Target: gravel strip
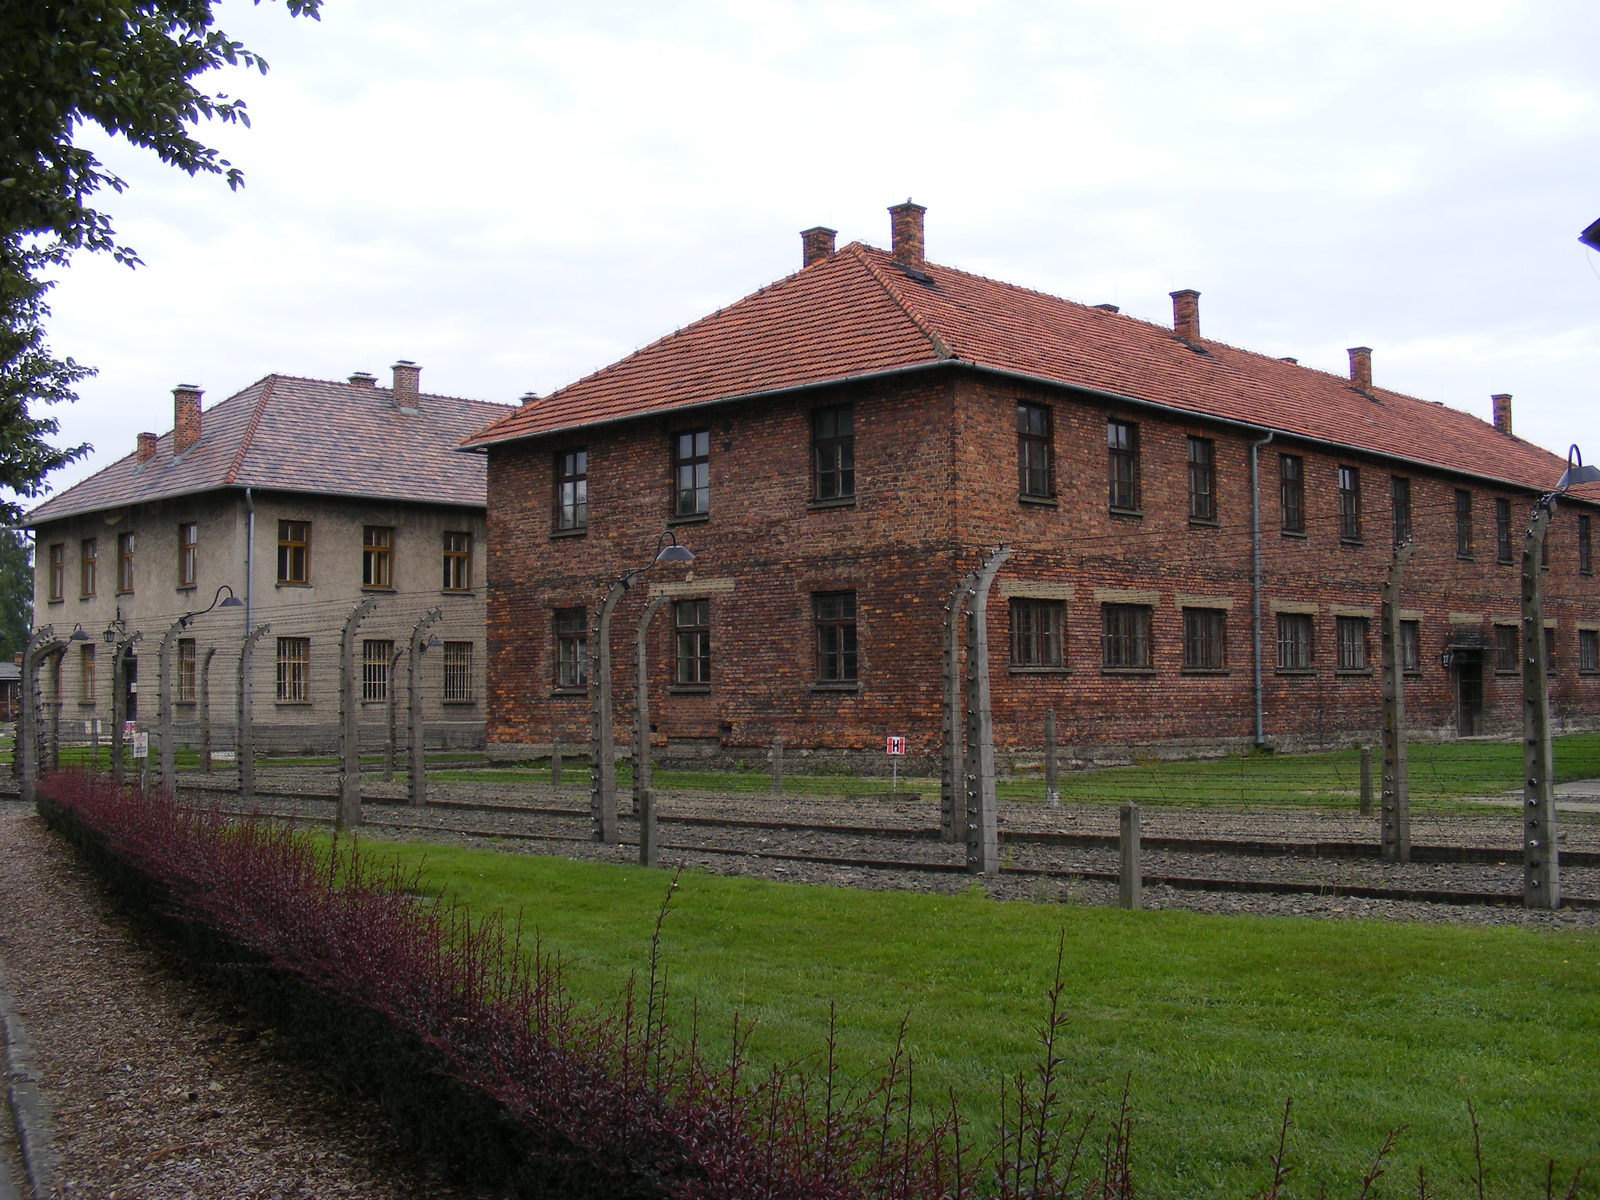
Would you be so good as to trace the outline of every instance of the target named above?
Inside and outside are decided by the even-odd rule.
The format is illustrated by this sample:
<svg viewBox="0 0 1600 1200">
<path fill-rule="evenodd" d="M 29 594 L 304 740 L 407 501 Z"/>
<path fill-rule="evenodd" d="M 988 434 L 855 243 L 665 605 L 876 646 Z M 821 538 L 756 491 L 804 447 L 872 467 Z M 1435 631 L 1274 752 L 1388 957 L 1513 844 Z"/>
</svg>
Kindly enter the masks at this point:
<svg viewBox="0 0 1600 1200">
<path fill-rule="evenodd" d="M 451 1189 L 393 1137 L 375 1106 L 330 1091 L 307 1067 L 274 1054 L 272 1036 L 219 1007 L 163 948 L 140 941 L 70 848 L 18 804 L 0 808 L 0 893 L 8 919 L 0 927 L 0 957 L 32 1044 L 34 1064 L 52 1108 L 61 1197 L 235 1200 L 244 1197 L 361 1197 L 373 1200 L 464 1200 L 475 1193 Z"/>
</svg>

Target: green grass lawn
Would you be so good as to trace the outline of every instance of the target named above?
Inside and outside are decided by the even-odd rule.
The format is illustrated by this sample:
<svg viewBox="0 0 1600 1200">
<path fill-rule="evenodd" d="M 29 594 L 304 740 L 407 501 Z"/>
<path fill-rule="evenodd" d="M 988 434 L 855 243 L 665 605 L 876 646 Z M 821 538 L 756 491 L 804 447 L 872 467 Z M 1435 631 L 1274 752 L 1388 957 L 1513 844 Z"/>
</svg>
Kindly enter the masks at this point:
<svg viewBox="0 0 1600 1200">
<path fill-rule="evenodd" d="M 1491 1194 L 1530 1196 L 1542 1189 L 1546 1155 L 1569 1174 L 1586 1155 L 1600 1157 L 1600 935 L 1366 922 L 1205 916 L 994 902 L 972 892 L 952 897 L 791 885 L 702 874 L 685 875 L 666 927 L 664 944 L 680 1014 L 694 997 L 707 1027 L 721 1036 L 735 1010 L 759 1021 L 754 1052 L 773 1061 L 816 1051 L 830 1000 L 837 1003 L 844 1053 L 859 1070 L 885 1055 L 900 1017 L 908 1013 L 924 1096 L 953 1083 L 979 1118 L 992 1116 L 994 1079 L 1027 1063 L 1060 931 L 1064 930 L 1073 1027 L 1069 1064 L 1085 1104 L 1105 1108 L 1126 1072 L 1138 1115 L 1133 1144 L 1141 1191 L 1152 1197 L 1242 1196 L 1262 1185 L 1284 1097 L 1295 1099 L 1293 1195 L 1353 1192 L 1356 1177 L 1390 1128 L 1410 1125 L 1380 1195 L 1415 1194 L 1416 1166 L 1424 1162 L 1446 1195 L 1465 1195 L 1471 1145 L 1464 1101 L 1470 1096 L 1482 1117 Z M 517 911 L 570 961 L 575 989 L 591 999 L 609 998 L 644 961 L 650 925 L 669 878 L 664 872 L 486 851 L 383 845 L 382 852 L 422 866 L 428 886 L 452 889 L 476 912 Z M 1598 1174 L 1582 1194 L 1600 1195 Z"/>
</svg>

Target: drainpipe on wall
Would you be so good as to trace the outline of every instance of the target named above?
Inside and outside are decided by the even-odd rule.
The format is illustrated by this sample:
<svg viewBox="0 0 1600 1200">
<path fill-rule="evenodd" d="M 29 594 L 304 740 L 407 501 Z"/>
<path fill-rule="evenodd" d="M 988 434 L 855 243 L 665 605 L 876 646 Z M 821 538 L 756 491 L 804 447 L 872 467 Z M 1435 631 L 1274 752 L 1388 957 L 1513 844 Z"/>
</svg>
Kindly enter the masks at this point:
<svg viewBox="0 0 1600 1200">
<path fill-rule="evenodd" d="M 1273 441 L 1276 431 L 1269 431 L 1266 436 L 1250 445 L 1249 468 L 1251 499 L 1252 611 L 1254 722 L 1254 743 L 1257 748 L 1265 746 L 1262 665 L 1262 581 L 1259 510 L 1259 449 Z"/>
</svg>

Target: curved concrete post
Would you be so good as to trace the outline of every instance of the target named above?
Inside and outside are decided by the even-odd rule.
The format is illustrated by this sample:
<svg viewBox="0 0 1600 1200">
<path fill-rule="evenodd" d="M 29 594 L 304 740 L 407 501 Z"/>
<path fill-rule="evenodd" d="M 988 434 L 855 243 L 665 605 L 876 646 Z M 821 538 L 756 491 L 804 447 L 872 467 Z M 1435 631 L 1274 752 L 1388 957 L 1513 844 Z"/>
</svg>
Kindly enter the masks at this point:
<svg viewBox="0 0 1600 1200">
<path fill-rule="evenodd" d="M 414 626 L 408 645 L 407 714 L 408 802 L 412 807 L 423 807 L 426 803 L 425 730 L 422 716 L 421 657 L 427 648 L 423 640 L 429 628 L 442 617 L 442 610 L 436 607 L 423 615 Z"/>
<path fill-rule="evenodd" d="M 158 787 L 171 792 L 175 790 L 172 677 L 171 659 L 173 645 L 177 637 L 190 623 L 191 617 L 186 614 L 173 623 L 164 634 L 159 647 L 158 668 L 157 732 L 158 744 Z"/>
<path fill-rule="evenodd" d="M 1400 661 L 1399 611 L 1402 573 L 1416 547 L 1408 540 L 1395 546 L 1382 592 L 1381 633 L 1382 755 L 1382 852 L 1385 862 L 1409 862 L 1411 854 L 1409 816 L 1409 797 L 1404 702 L 1403 665 Z"/>
<path fill-rule="evenodd" d="M 1540 579 L 1544 540 L 1553 511 L 1553 501 L 1542 500 L 1536 507 L 1524 540 L 1521 565 L 1523 710 L 1524 772 L 1524 903 L 1526 908 L 1557 909 L 1561 904 L 1560 874 L 1554 794 L 1553 754 L 1549 712 L 1547 634 L 1543 624 Z"/>
<path fill-rule="evenodd" d="M 368 596 L 357 604 L 346 619 L 341 633 L 339 688 L 340 712 L 340 751 L 339 798 L 335 824 L 336 832 L 362 824 L 358 720 L 360 704 L 355 692 L 354 641 L 359 624 L 377 605 L 378 597 Z"/>
<path fill-rule="evenodd" d="M 247 800 L 254 798 L 256 785 L 253 722 L 253 691 L 252 687 L 253 655 L 256 644 L 270 629 L 270 624 L 263 624 L 251 630 L 243 640 L 238 663 L 236 686 L 236 766 L 238 773 L 240 797 Z"/>
<path fill-rule="evenodd" d="M 201 741 L 201 768 L 204 774 L 212 774 L 212 737 L 210 711 L 209 675 L 212 661 L 216 653 L 216 646 L 207 649 L 201 665 L 199 687 L 200 693 Z"/>
<path fill-rule="evenodd" d="M 610 620 L 616 605 L 631 582 L 627 575 L 611 583 L 602 603 L 590 652 L 591 662 L 591 835 L 594 841 L 615 845 L 619 840 L 615 787 L 613 709 L 611 685 Z"/>
<path fill-rule="evenodd" d="M 964 630 L 965 605 L 977 580 L 977 571 L 964 575 L 951 594 L 944 610 L 943 633 L 941 707 L 941 840 L 950 844 L 964 840 L 965 778 L 963 753 L 964 733 L 961 652 Z"/>
<path fill-rule="evenodd" d="M 18 731 L 17 752 L 20 757 L 20 780 L 21 798 L 26 803 L 33 803 L 36 798 L 35 786 L 38 772 L 39 732 L 39 702 L 37 677 L 40 664 L 59 649 L 65 649 L 65 642 L 54 638 L 52 625 L 48 625 L 32 633 L 24 651 L 19 693 L 21 708 Z"/>
<path fill-rule="evenodd" d="M 991 875 L 999 871 L 996 792 L 987 628 L 987 598 L 997 571 L 1013 555 L 1009 547 L 998 546 L 980 567 L 967 609 L 967 699 L 965 769 L 967 804 L 967 864 L 969 873 Z"/>
<path fill-rule="evenodd" d="M 642 814 L 647 800 L 646 794 L 651 786 L 651 759 L 647 657 L 648 628 L 656 612 L 667 603 L 668 596 L 656 596 L 648 602 L 636 625 L 635 633 L 635 708 L 633 758 L 633 797 L 635 814 Z"/>
</svg>

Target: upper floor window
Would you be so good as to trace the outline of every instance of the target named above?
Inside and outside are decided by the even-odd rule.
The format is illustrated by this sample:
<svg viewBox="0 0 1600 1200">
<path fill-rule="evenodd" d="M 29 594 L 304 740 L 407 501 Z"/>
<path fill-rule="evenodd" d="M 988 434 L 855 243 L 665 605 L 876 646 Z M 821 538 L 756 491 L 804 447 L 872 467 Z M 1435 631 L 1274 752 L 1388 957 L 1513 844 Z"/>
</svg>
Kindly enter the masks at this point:
<svg viewBox="0 0 1600 1200">
<path fill-rule="evenodd" d="M 1217 519 L 1215 488 L 1216 483 L 1214 442 L 1210 439 L 1190 436 L 1187 440 L 1188 489 L 1189 493 L 1189 516 L 1191 520 L 1212 522 Z"/>
<path fill-rule="evenodd" d="M 700 430 L 676 434 L 673 439 L 674 515 L 682 517 L 704 515 L 709 512 L 709 430 Z"/>
<path fill-rule="evenodd" d="M 1227 668 L 1226 645 L 1226 609 L 1185 608 L 1183 612 L 1184 624 L 1183 664 L 1185 670 L 1223 670 Z"/>
<path fill-rule="evenodd" d="M 175 700 L 180 703 L 191 703 L 195 702 L 197 687 L 197 647 L 196 640 L 192 638 L 178 639 L 177 647 L 178 653 L 177 674 Z"/>
<path fill-rule="evenodd" d="M 1511 517 L 1511 501 L 1505 498 L 1495 498 L 1497 562 L 1504 564 L 1513 563 L 1513 551 Z"/>
<path fill-rule="evenodd" d="M 54 543 L 49 548 L 48 573 L 48 597 L 50 601 L 60 601 L 64 599 L 65 559 L 65 543 Z"/>
<path fill-rule="evenodd" d="M 1032 498 L 1049 498 L 1052 494 L 1051 445 L 1050 410 L 1042 405 L 1020 402 L 1016 407 L 1016 417 L 1019 495 Z"/>
<path fill-rule="evenodd" d="M 1516 625 L 1498 624 L 1494 626 L 1495 670 L 1501 673 L 1515 673 L 1519 672 L 1520 656 L 1520 630 Z"/>
<path fill-rule="evenodd" d="M 676 600 L 674 607 L 676 642 L 676 683 L 683 685 L 707 685 L 711 682 L 710 675 L 711 656 L 709 600 L 704 599 Z"/>
<path fill-rule="evenodd" d="M 1305 613 L 1278 613 L 1277 618 L 1277 668 L 1281 671 L 1307 671 L 1313 668 L 1314 634 L 1314 617 Z"/>
<path fill-rule="evenodd" d="M 1107 669 L 1149 669 L 1153 664 L 1150 633 L 1152 609 L 1148 605 L 1106 603 L 1102 605 L 1102 664 Z"/>
<path fill-rule="evenodd" d="M 393 548 L 394 532 L 393 527 L 365 526 L 363 533 L 362 584 L 363 588 L 393 589 Z"/>
<path fill-rule="evenodd" d="M 1391 496 L 1393 539 L 1394 544 L 1399 545 L 1412 539 L 1412 530 L 1411 479 L 1394 475 L 1391 479 Z"/>
<path fill-rule="evenodd" d="M 367 639 L 362 642 L 361 675 L 362 702 L 386 702 L 389 698 L 391 666 L 394 660 L 394 642 L 388 639 Z"/>
<path fill-rule="evenodd" d="M 307 584 L 309 580 L 309 546 L 310 522 L 281 520 L 278 523 L 278 582 L 288 584 Z"/>
<path fill-rule="evenodd" d="M 472 549 L 472 536 L 470 532 L 446 532 L 444 536 L 443 561 L 443 590 L 458 592 L 470 591 L 472 587 L 471 555 Z"/>
<path fill-rule="evenodd" d="M 473 699 L 472 678 L 473 641 L 446 641 L 443 645 L 443 685 L 442 700 L 447 703 L 460 703 L 469 702 Z"/>
<path fill-rule="evenodd" d="M 1362 537 L 1362 521 L 1359 468 L 1341 465 L 1338 469 L 1339 530 L 1341 541 L 1360 541 Z"/>
<path fill-rule="evenodd" d="M 1592 536 L 1591 517 L 1586 514 L 1579 514 L 1577 527 L 1578 549 L 1578 569 L 1582 575 L 1592 575 Z"/>
<path fill-rule="evenodd" d="M 117 594 L 131 594 L 134 590 L 134 560 L 135 536 L 132 532 L 119 535 L 117 541 Z"/>
<path fill-rule="evenodd" d="M 179 538 L 178 587 L 185 588 L 197 586 L 198 572 L 198 523 L 181 523 L 178 528 Z"/>
<path fill-rule="evenodd" d="M 1339 615 L 1336 620 L 1337 669 L 1341 671 L 1365 671 L 1369 669 L 1369 618 Z"/>
<path fill-rule="evenodd" d="M 1301 534 L 1306 532 L 1303 458 L 1297 455 L 1281 454 L 1279 458 L 1280 478 L 1280 507 L 1281 527 L 1283 532 Z"/>
<path fill-rule="evenodd" d="M 556 453 L 556 527 L 559 532 L 586 529 L 587 511 L 587 449 L 576 449 Z"/>
<path fill-rule="evenodd" d="M 1470 559 L 1474 556 L 1473 495 L 1471 491 L 1464 489 L 1456 489 L 1455 497 L 1456 553 L 1459 558 Z"/>
<path fill-rule="evenodd" d="M 80 547 L 80 596 L 85 599 L 95 597 L 97 588 L 97 539 L 90 538 L 81 540 Z"/>
<path fill-rule="evenodd" d="M 850 500 L 855 494 L 853 408 L 850 404 L 816 409 L 812 415 L 814 497 L 815 501 Z"/>
<path fill-rule="evenodd" d="M 586 610 L 580 607 L 554 610 L 554 627 L 556 643 L 556 687 L 566 689 L 584 688 L 587 684 L 588 656 Z"/>
<path fill-rule="evenodd" d="M 1136 423 L 1122 420 L 1108 420 L 1107 427 L 1109 503 L 1112 509 L 1137 510 L 1139 505 L 1138 427 Z"/>
<path fill-rule="evenodd" d="M 856 592 L 816 593 L 813 598 L 816 637 L 817 677 L 818 683 L 855 683 L 858 679 L 858 658 L 856 612 Z"/>
<path fill-rule="evenodd" d="M 1011 664 L 1020 667 L 1060 667 L 1063 663 L 1063 649 L 1064 605 L 1063 601 L 1018 597 L 1010 600 L 1011 642 Z"/>
</svg>

